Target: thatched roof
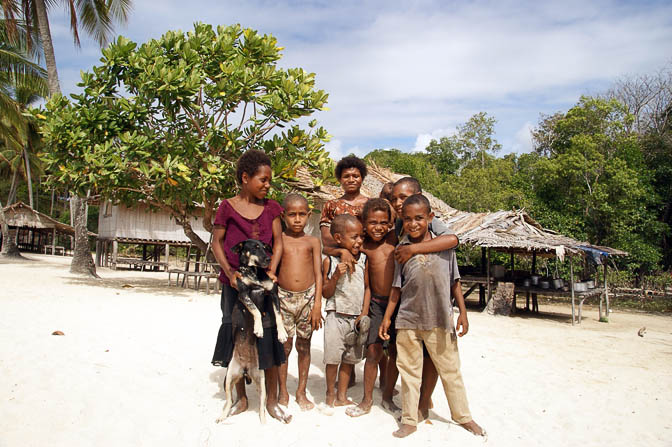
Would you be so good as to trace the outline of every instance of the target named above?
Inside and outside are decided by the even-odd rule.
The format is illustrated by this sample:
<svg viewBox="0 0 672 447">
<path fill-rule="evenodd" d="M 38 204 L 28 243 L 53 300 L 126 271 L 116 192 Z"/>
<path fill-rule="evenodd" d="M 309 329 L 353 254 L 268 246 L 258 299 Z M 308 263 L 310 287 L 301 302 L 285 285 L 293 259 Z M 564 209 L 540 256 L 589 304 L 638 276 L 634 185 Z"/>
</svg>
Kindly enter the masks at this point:
<svg viewBox="0 0 672 447">
<path fill-rule="evenodd" d="M 612 255 L 628 255 L 625 252 L 607 247 L 597 247 L 587 243 L 578 241 L 544 228 L 527 214 L 524 210 L 502 211 L 482 213 L 464 212 L 451 207 L 425 190 L 424 194 L 429 200 L 436 216 L 447 223 L 462 243 L 508 251 L 527 252 L 535 250 L 541 254 L 555 255 L 562 259 L 566 253 L 583 254 L 581 247 L 599 248 L 602 252 Z M 364 195 L 377 198 L 383 185 L 388 182 L 393 182 L 403 177 L 371 162 L 368 166 L 368 174 L 363 183 L 361 191 Z M 319 201 L 326 201 L 342 196 L 342 189 L 336 185 L 315 186 L 307 172 L 303 171 L 297 175 L 298 180 L 296 187 Z"/>
<path fill-rule="evenodd" d="M 28 205 L 22 202 L 18 202 L 4 208 L 5 217 L 9 226 L 18 227 L 24 227 L 36 229 L 56 229 L 57 232 L 74 236 L 75 232 L 72 226 L 59 222 L 47 215 L 33 209 Z M 95 233 L 89 232 L 89 236 L 96 236 Z"/>
</svg>

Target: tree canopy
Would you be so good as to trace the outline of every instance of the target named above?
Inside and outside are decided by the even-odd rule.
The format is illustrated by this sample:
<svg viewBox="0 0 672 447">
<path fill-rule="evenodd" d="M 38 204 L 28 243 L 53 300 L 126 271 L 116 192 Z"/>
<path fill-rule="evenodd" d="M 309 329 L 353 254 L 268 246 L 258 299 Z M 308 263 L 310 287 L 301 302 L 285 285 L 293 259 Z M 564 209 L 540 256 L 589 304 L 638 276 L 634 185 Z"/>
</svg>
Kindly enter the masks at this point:
<svg viewBox="0 0 672 447">
<path fill-rule="evenodd" d="M 332 164 L 322 145 L 328 140 L 328 133 L 313 120 L 303 127 L 295 122 L 323 108 L 329 95 L 315 88 L 315 75 L 300 68 L 282 69 L 277 66 L 282 50 L 274 37 L 235 25 L 214 27 L 199 22 L 191 32 L 172 31 L 141 45 L 122 37 L 105 49 L 100 64 L 82 75 L 83 93 L 67 98 L 56 95 L 45 107 L 43 133 L 49 149 L 44 158 L 53 173 L 51 181 L 68 185 L 72 191 L 83 193 L 90 189 L 113 201 L 130 204 L 141 201 L 169 212 L 183 228 L 193 242 L 205 249 L 205 244 L 191 229 L 189 219 L 196 207 L 204 207 L 204 227 L 210 231 L 216 202 L 235 191 L 235 166 L 237 158 L 248 148 L 262 149 L 272 157 L 276 187 L 292 179 L 299 167 L 307 167 L 320 183 L 331 176 Z"/>
</svg>

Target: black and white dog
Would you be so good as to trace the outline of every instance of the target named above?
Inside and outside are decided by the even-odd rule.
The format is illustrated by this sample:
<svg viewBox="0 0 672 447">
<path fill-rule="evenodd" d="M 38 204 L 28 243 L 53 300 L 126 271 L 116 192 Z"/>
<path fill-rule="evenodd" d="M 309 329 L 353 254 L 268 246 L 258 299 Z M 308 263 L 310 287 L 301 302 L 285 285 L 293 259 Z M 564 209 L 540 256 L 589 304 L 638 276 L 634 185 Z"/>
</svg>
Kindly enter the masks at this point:
<svg viewBox="0 0 672 447">
<path fill-rule="evenodd" d="M 279 309 L 278 287 L 265 272 L 270 264 L 271 258 L 268 253 L 272 251 L 271 247 L 257 240 L 249 239 L 236 245 L 232 249 L 239 257 L 240 265 L 238 270 L 243 278 L 237 278 L 238 298 L 249 312 L 243 312 L 244 324 L 242 330 L 234 331 L 234 346 L 233 355 L 227 370 L 225 384 L 226 403 L 222 415 L 216 422 L 222 422 L 230 415 L 233 401 L 232 386 L 244 377 L 249 384 L 250 378 L 257 385 L 260 398 L 260 406 L 259 410 L 261 423 L 265 423 L 266 417 L 266 390 L 264 373 L 259 369 L 257 345 L 257 337 L 262 338 L 263 332 L 262 315 L 260 309 L 265 309 L 265 299 L 271 300 L 280 343 L 284 343 L 288 338 Z M 271 415 L 287 423 L 292 416 L 286 416 L 279 408 Z"/>
</svg>

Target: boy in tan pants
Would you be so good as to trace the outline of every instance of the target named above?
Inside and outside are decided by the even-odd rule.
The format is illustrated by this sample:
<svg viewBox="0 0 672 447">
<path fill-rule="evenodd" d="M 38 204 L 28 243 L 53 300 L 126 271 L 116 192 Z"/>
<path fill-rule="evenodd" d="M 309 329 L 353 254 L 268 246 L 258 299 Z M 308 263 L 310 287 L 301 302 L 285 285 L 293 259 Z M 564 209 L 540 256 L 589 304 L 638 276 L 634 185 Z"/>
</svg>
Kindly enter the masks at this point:
<svg viewBox="0 0 672 447">
<path fill-rule="evenodd" d="M 416 431 L 418 422 L 418 409 L 423 361 L 423 341 L 441 379 L 451 412 L 452 419 L 464 428 L 477 435 L 485 435 L 484 431 L 471 417 L 461 374 L 455 326 L 453 324 L 452 297 L 460 309 L 457 325 L 460 337 L 468 332 L 467 314 L 459 280 L 460 276 L 454 251 L 450 249 L 435 253 L 415 255 L 404 264 L 395 263 L 395 276 L 389 301 L 379 332 L 381 339 L 389 339 L 388 330 L 395 307 L 401 302 L 395 322 L 397 334 L 397 364 L 402 380 L 402 416 L 400 428 L 392 434 L 396 437 L 405 437 Z M 429 224 L 434 217 L 428 200 L 423 195 L 417 194 L 405 199 L 401 215 L 405 233 L 399 244 L 413 244 L 429 240 L 435 236 L 429 230 Z"/>
</svg>

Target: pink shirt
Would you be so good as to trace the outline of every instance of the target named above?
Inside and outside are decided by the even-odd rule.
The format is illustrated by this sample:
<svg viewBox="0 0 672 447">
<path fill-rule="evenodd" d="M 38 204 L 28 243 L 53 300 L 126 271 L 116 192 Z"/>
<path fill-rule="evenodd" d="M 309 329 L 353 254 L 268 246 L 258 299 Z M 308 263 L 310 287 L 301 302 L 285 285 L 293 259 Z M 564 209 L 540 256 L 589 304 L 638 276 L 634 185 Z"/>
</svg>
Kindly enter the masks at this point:
<svg viewBox="0 0 672 447">
<path fill-rule="evenodd" d="M 272 221 L 283 212 L 282 206 L 277 202 L 271 199 L 265 199 L 262 213 L 255 219 L 248 219 L 239 214 L 232 206 L 228 200 L 223 200 L 220 204 L 215 218 L 214 225 L 225 228 L 226 230 L 222 245 L 223 250 L 227 258 L 229 264 L 234 271 L 238 269 L 239 265 L 238 255 L 230 249 L 238 243 L 248 239 L 256 239 L 273 247 L 273 242 Z M 224 284 L 230 285 L 229 279 L 221 270 L 219 277 L 220 281 Z"/>
</svg>

